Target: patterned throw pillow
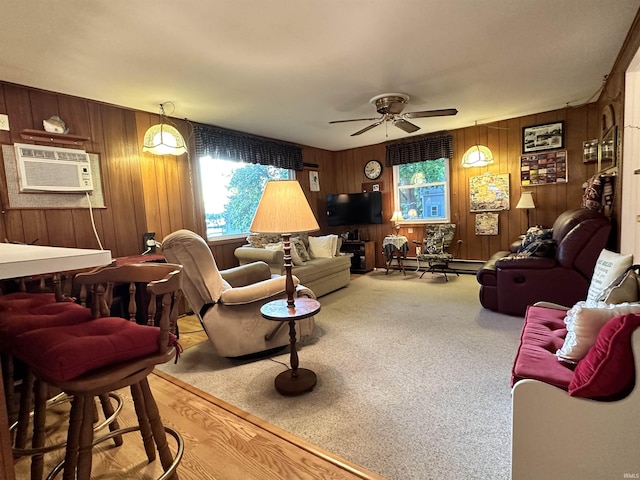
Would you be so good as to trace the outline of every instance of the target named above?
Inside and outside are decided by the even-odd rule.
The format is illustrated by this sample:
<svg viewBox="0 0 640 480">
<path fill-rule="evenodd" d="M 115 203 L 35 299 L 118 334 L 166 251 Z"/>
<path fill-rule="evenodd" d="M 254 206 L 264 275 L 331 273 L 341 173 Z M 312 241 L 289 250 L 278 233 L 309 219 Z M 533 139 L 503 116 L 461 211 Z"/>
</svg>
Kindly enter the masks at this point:
<svg viewBox="0 0 640 480">
<path fill-rule="evenodd" d="M 531 256 L 544 257 L 552 257 L 555 255 L 556 241 L 552 239 L 552 229 L 545 229 L 535 226 L 530 228 L 529 228 L 524 236 L 523 240 L 517 251 L 518 256 L 527 257 Z"/>
<path fill-rule="evenodd" d="M 602 209 L 602 203 L 603 187 L 600 175 L 597 174 L 588 180 L 582 200 L 582 206 L 587 209 L 599 211 Z"/>
<path fill-rule="evenodd" d="M 303 239 L 297 236 L 291 238 L 291 244 L 293 249 L 294 247 L 303 263 L 312 259 L 311 258 L 308 252 Z"/>
</svg>

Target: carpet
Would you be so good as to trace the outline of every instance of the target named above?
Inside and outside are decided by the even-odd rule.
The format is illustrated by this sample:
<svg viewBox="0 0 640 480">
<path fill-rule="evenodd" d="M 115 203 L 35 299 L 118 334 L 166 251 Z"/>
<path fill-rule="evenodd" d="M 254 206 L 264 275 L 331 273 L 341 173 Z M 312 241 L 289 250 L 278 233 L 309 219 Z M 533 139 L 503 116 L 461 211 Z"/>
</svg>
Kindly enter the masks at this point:
<svg viewBox="0 0 640 480">
<path fill-rule="evenodd" d="M 299 349 L 300 367 L 312 369 L 318 376 L 318 384 L 312 392 L 298 397 L 283 397 L 274 390 L 273 380 L 289 361 L 288 350 L 269 359 L 240 361 L 217 357 L 207 341 L 184 352 L 178 364 L 168 363 L 158 367 L 163 371 L 346 459 L 393 480 L 458 479 L 462 478 L 507 479 L 510 475 L 510 426 L 511 404 L 509 381 L 523 319 L 486 311 L 479 305 L 477 280 L 471 275 L 451 276 L 448 283 L 439 275 L 426 274 L 421 280 L 416 273 L 385 272 L 378 270 L 352 281 L 349 286 L 321 298 L 322 311 L 317 315 L 315 333 Z"/>
</svg>

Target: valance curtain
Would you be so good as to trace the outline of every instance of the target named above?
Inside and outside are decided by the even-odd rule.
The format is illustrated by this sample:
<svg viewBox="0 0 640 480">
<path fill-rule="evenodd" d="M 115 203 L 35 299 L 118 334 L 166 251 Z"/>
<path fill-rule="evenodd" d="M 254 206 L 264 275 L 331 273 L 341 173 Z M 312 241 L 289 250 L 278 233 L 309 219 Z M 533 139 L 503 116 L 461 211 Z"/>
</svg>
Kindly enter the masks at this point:
<svg viewBox="0 0 640 480">
<path fill-rule="evenodd" d="M 421 138 L 418 140 L 407 140 L 392 144 L 386 146 L 386 166 L 391 167 L 391 166 L 446 158 L 451 159 L 453 156 L 453 142 L 451 134 L 447 133 L 445 134 L 433 135 Z"/>
<path fill-rule="evenodd" d="M 297 146 L 282 142 L 267 139 L 241 132 L 209 126 L 194 126 L 195 153 L 197 157 L 209 156 L 215 158 L 255 164 L 269 165 L 277 167 L 299 171 L 303 171 L 302 149 Z"/>
</svg>

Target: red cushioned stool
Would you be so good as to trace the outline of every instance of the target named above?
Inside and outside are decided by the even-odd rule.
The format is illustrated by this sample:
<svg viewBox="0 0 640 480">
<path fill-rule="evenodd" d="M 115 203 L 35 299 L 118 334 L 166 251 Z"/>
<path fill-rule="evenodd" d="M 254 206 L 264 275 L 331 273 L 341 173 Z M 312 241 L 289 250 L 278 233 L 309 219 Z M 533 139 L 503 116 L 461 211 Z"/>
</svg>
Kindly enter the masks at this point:
<svg viewBox="0 0 640 480">
<path fill-rule="evenodd" d="M 157 364 L 164 363 L 179 354 L 180 348 L 174 335 L 181 296 L 181 266 L 170 264 L 133 264 L 100 268 L 90 272 L 76 275 L 76 282 L 82 286 L 80 297 L 82 303 L 91 305 L 93 320 L 79 324 L 29 331 L 17 336 L 13 349 L 15 356 L 25 362 L 38 378 L 60 389 L 72 397 L 72 402 L 65 458 L 49 475 L 54 476 L 64 467 L 64 479 L 88 480 L 91 474 L 93 446 L 114 436 L 140 430 L 148 462 L 155 460 L 157 448 L 164 472 L 162 478 L 178 478 L 175 472 L 183 454 L 183 442 L 179 433 L 162 424 L 147 378 Z M 129 386 L 138 419 L 138 426 L 120 429 L 95 439 L 92 427 L 93 419 L 93 398 Z M 130 291 L 129 320 L 117 317 L 109 317 L 114 285 L 128 283 Z M 161 298 L 159 327 L 136 324 L 135 317 L 137 309 L 136 300 L 149 299 L 148 305 L 139 305 L 147 311 L 148 321 L 152 323 L 156 315 L 156 297 Z M 175 457 L 171 452 L 166 437 L 166 432 L 175 438 L 177 446 Z M 147 295 L 134 295 L 138 284 L 147 285 Z"/>
<path fill-rule="evenodd" d="M 91 311 L 87 308 L 68 301 L 58 302 L 53 294 L 35 294 L 17 293 L 2 297 L 0 313 L 0 350 L 6 373 L 4 377 L 7 381 L 5 387 L 8 396 L 7 403 L 10 407 L 8 413 L 11 425 L 11 431 L 15 433 L 13 441 L 13 453 L 15 457 L 31 456 L 31 480 L 38 480 L 43 477 L 43 454 L 64 447 L 64 442 L 45 446 L 46 407 L 64 401 L 68 397 L 64 394 L 58 394 L 49 399 L 49 386 L 44 382 L 35 378 L 31 371 L 27 368 L 22 372 L 18 400 L 15 394 L 16 379 L 14 373 L 13 347 L 16 337 L 22 333 L 59 326 L 80 324 L 92 320 Z M 112 406 L 108 394 L 100 398 L 106 420 L 95 428 L 101 428 L 108 424 L 113 431 L 119 428 L 115 418 L 120 409 Z M 31 445 L 27 447 L 30 419 L 33 418 Z M 117 446 L 122 444 L 122 437 L 113 439 Z M 121 398 L 111 395 L 121 404 Z"/>
</svg>

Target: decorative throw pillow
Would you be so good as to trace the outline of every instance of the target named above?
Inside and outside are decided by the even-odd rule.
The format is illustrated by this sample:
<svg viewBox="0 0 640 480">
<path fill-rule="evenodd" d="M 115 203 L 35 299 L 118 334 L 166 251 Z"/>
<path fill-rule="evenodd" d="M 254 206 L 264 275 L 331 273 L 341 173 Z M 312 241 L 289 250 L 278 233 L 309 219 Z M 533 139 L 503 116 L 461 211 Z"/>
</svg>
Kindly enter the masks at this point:
<svg viewBox="0 0 640 480">
<path fill-rule="evenodd" d="M 290 253 L 293 265 L 297 266 L 304 265 L 304 263 L 298 253 L 295 247 L 291 244 Z M 265 249 L 280 251 L 284 251 L 284 245 L 282 241 L 277 243 L 272 243 L 263 245 Z"/>
<path fill-rule="evenodd" d="M 603 249 L 600 254 L 595 265 L 586 300 L 590 303 L 596 303 L 603 290 L 630 267 L 632 263 L 632 254 L 623 255 Z"/>
<path fill-rule="evenodd" d="M 292 247 L 295 247 L 296 251 L 303 262 L 311 260 L 311 258 L 309 254 L 303 239 L 297 236 L 291 238 Z M 308 236 L 307 239 L 308 242 Z"/>
<path fill-rule="evenodd" d="M 315 237 L 309 236 L 310 253 L 312 258 L 329 258 L 333 257 L 336 250 L 337 240 L 337 235 L 327 235 L 323 236 Z"/>
<path fill-rule="evenodd" d="M 640 324 L 640 314 L 628 314 L 612 318 L 601 330 L 594 345 L 583 359 L 577 365 L 574 371 L 574 375 L 568 387 L 569 395 L 587 398 L 609 398 L 623 394 L 634 384 L 635 376 L 634 356 L 631 341 L 632 334 Z"/>
<path fill-rule="evenodd" d="M 282 240 L 282 236 L 280 234 L 268 233 L 251 233 L 246 237 L 246 241 L 253 247 L 258 248 L 264 248 L 264 244 L 269 244 L 276 243 Z"/>
<path fill-rule="evenodd" d="M 617 304 L 627 302 L 636 302 L 639 300 L 640 278 L 636 272 L 636 270 L 640 269 L 640 265 L 632 265 L 629 269 L 616 279 L 603 290 L 598 300 L 610 304 Z"/>
<path fill-rule="evenodd" d="M 626 303 L 615 305 L 611 305 L 601 302 L 594 306 L 588 302 L 580 301 L 568 311 L 564 320 L 567 329 L 567 333 L 562 347 L 555 353 L 559 360 L 571 363 L 579 362 L 594 344 L 601 328 L 612 318 L 621 315 L 632 313 L 640 313 L 640 304 L 632 304 Z"/>
</svg>

